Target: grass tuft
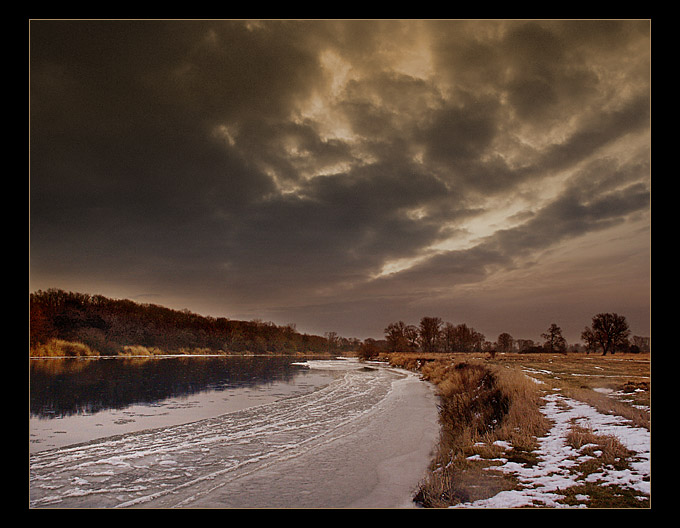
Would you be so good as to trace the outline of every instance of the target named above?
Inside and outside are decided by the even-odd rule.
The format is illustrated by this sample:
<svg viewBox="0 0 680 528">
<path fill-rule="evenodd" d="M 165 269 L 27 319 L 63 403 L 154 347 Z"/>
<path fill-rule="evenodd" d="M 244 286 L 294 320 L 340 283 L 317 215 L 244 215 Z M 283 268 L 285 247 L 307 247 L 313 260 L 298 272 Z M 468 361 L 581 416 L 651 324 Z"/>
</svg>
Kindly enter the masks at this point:
<svg viewBox="0 0 680 528">
<path fill-rule="evenodd" d="M 573 425 L 566 437 L 567 444 L 578 450 L 583 454 L 593 457 L 580 465 L 579 471 L 582 475 L 586 476 L 592 473 L 598 472 L 605 466 L 610 466 L 618 471 L 629 469 L 629 459 L 636 454 L 626 448 L 615 435 L 599 435 L 593 432 L 590 428 L 578 425 Z"/>
</svg>

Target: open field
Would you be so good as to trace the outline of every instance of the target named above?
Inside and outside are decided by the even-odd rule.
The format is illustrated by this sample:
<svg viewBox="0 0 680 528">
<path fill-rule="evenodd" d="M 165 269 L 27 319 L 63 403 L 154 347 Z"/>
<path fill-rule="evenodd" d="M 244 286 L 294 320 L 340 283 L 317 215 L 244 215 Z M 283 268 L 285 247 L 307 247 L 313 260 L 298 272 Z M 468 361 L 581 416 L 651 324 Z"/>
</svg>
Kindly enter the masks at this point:
<svg viewBox="0 0 680 528">
<path fill-rule="evenodd" d="M 494 358 L 481 354 L 391 354 L 388 359 L 392 364 L 420 371 L 423 377 L 436 385 L 440 394 L 440 422 L 442 431 L 439 448 L 432 462 L 430 476 L 422 483 L 417 500 L 427 507 L 588 507 L 625 508 L 650 506 L 650 354 L 587 355 L 583 354 L 499 354 Z"/>
<path fill-rule="evenodd" d="M 650 415 L 651 373 L 650 354 L 622 354 L 603 356 L 596 354 L 539 354 L 533 355 L 509 354 L 500 356 L 491 362 L 509 368 L 518 368 L 529 376 L 546 384 L 546 388 L 561 390 L 566 395 L 594 406 L 601 412 L 619 415 L 631 420 L 635 425 L 649 429 Z"/>
</svg>

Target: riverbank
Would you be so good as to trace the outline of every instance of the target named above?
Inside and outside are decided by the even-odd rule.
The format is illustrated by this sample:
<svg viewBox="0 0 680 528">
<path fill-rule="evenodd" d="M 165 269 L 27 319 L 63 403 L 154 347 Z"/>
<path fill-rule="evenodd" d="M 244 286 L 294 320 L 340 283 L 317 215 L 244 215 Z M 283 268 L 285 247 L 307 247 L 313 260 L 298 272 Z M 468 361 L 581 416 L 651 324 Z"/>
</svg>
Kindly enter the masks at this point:
<svg viewBox="0 0 680 528">
<path fill-rule="evenodd" d="M 274 352 L 268 351 L 260 352 L 224 350 L 220 349 L 216 350 L 202 347 L 186 347 L 170 351 L 155 347 L 150 347 L 139 345 L 126 345 L 121 347 L 120 351 L 112 354 L 103 354 L 98 350 L 82 342 L 57 339 L 51 339 L 46 342 L 32 345 L 29 349 L 29 357 L 36 359 L 52 359 L 87 358 L 95 359 L 104 358 L 128 358 L 194 356 L 248 356 L 257 355 L 309 357 L 326 355 L 330 357 L 342 354 L 328 351 L 284 351 Z"/>
<path fill-rule="evenodd" d="M 600 357 L 549 355 L 502 355 L 492 359 L 483 355 L 465 354 L 442 355 L 392 354 L 387 359 L 391 364 L 416 371 L 436 386 L 441 400 L 439 417 L 441 429 L 440 443 L 427 476 L 414 499 L 424 507 L 650 507 L 650 475 L 649 406 L 639 405 L 640 399 L 649 401 L 649 358 L 637 356 Z M 621 397 L 629 387 L 635 387 L 637 399 Z"/>
</svg>

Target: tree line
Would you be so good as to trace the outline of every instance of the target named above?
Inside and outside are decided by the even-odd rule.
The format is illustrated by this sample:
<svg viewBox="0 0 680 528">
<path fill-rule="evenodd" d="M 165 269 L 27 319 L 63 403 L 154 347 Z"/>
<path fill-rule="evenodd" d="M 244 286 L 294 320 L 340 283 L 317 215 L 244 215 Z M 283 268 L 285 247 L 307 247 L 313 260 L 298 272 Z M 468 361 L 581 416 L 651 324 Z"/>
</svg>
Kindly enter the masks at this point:
<svg viewBox="0 0 680 528">
<path fill-rule="evenodd" d="M 542 334 L 543 344 L 527 339 L 514 339 L 508 332 L 501 333 L 493 343 L 481 333 L 464 323 L 455 325 L 436 317 L 423 317 L 418 325 L 406 324 L 402 321 L 391 323 L 384 329 L 384 340 L 367 339 L 362 342 L 358 339 L 341 337 L 335 332 L 328 332 L 323 336 L 299 333 L 293 323 L 281 326 L 259 320 L 244 321 L 198 315 L 187 310 L 176 310 L 153 304 L 141 304 L 127 299 L 119 300 L 101 296 L 51 289 L 30 294 L 30 313 L 29 330 L 31 351 L 52 340 L 80 343 L 101 355 L 121 355 L 130 347 L 143 347 L 169 353 L 202 350 L 213 352 L 288 353 L 335 353 L 358 351 L 361 357 L 375 357 L 381 352 L 515 352 L 521 353 L 578 351 L 612 353 L 619 351 L 636 352 L 650 352 L 649 337 L 631 336 L 625 316 L 614 313 L 600 313 L 593 317 L 591 325 L 583 330 L 581 337 L 584 344 L 567 345 L 560 327 L 554 323 Z"/>
<path fill-rule="evenodd" d="M 384 330 L 384 340 L 366 340 L 359 351 L 361 356 L 374 356 L 381 352 L 413 352 L 440 353 L 463 352 L 488 352 L 492 354 L 500 352 L 539 353 L 537 352 L 563 353 L 583 350 L 587 353 L 601 351 L 603 355 L 619 351 L 632 352 L 649 352 L 649 338 L 634 335 L 630 340 L 630 329 L 625 317 L 615 313 L 599 313 L 592 318 L 591 326 L 584 329 L 581 335 L 584 345 L 576 344 L 570 347 L 562 334 L 561 328 L 554 323 L 540 336 L 545 341 L 537 343 L 528 339 L 515 339 L 507 332 L 502 332 L 494 343 L 490 341 L 481 333 L 464 323 L 456 325 L 444 321 L 438 317 L 422 317 L 418 326 L 400 321 L 390 323 Z"/>
<path fill-rule="evenodd" d="M 298 332 L 294 323 L 282 326 L 260 320 L 244 321 L 204 316 L 185 310 L 176 310 L 153 304 L 141 304 L 127 299 L 119 300 L 97 295 L 50 289 L 29 294 L 29 329 L 31 349 L 54 340 L 82 343 L 99 354 L 112 356 L 124 354 L 126 347 L 144 347 L 170 353 L 182 351 L 208 350 L 212 352 L 291 353 L 334 353 L 356 349 L 359 341 L 341 337 L 330 331 L 324 336 L 310 335 Z"/>
</svg>

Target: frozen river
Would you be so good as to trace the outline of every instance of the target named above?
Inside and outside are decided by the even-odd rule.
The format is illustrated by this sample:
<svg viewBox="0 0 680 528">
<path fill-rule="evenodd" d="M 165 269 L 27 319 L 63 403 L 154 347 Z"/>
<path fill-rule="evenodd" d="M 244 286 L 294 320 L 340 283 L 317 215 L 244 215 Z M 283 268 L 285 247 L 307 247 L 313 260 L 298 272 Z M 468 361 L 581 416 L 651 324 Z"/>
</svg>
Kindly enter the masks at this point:
<svg viewBox="0 0 680 528">
<path fill-rule="evenodd" d="M 159 417 L 149 416 L 150 429 L 139 429 L 145 422 L 138 417 L 135 429 L 118 435 L 95 438 L 83 443 L 35 450 L 30 456 L 30 506 L 58 508 L 111 508 L 115 507 L 180 508 L 383 508 L 413 507 L 412 495 L 425 474 L 438 436 L 436 398 L 431 386 L 412 373 L 375 364 L 364 364 L 348 359 L 310 360 L 295 366 L 316 375 L 314 383 L 297 385 L 294 378 L 286 382 L 293 389 L 282 390 L 280 384 L 271 384 L 254 399 L 218 414 L 213 393 L 211 405 L 199 403 L 191 408 L 196 420 L 158 426 Z M 164 420 L 173 420 L 165 406 Z"/>
</svg>

